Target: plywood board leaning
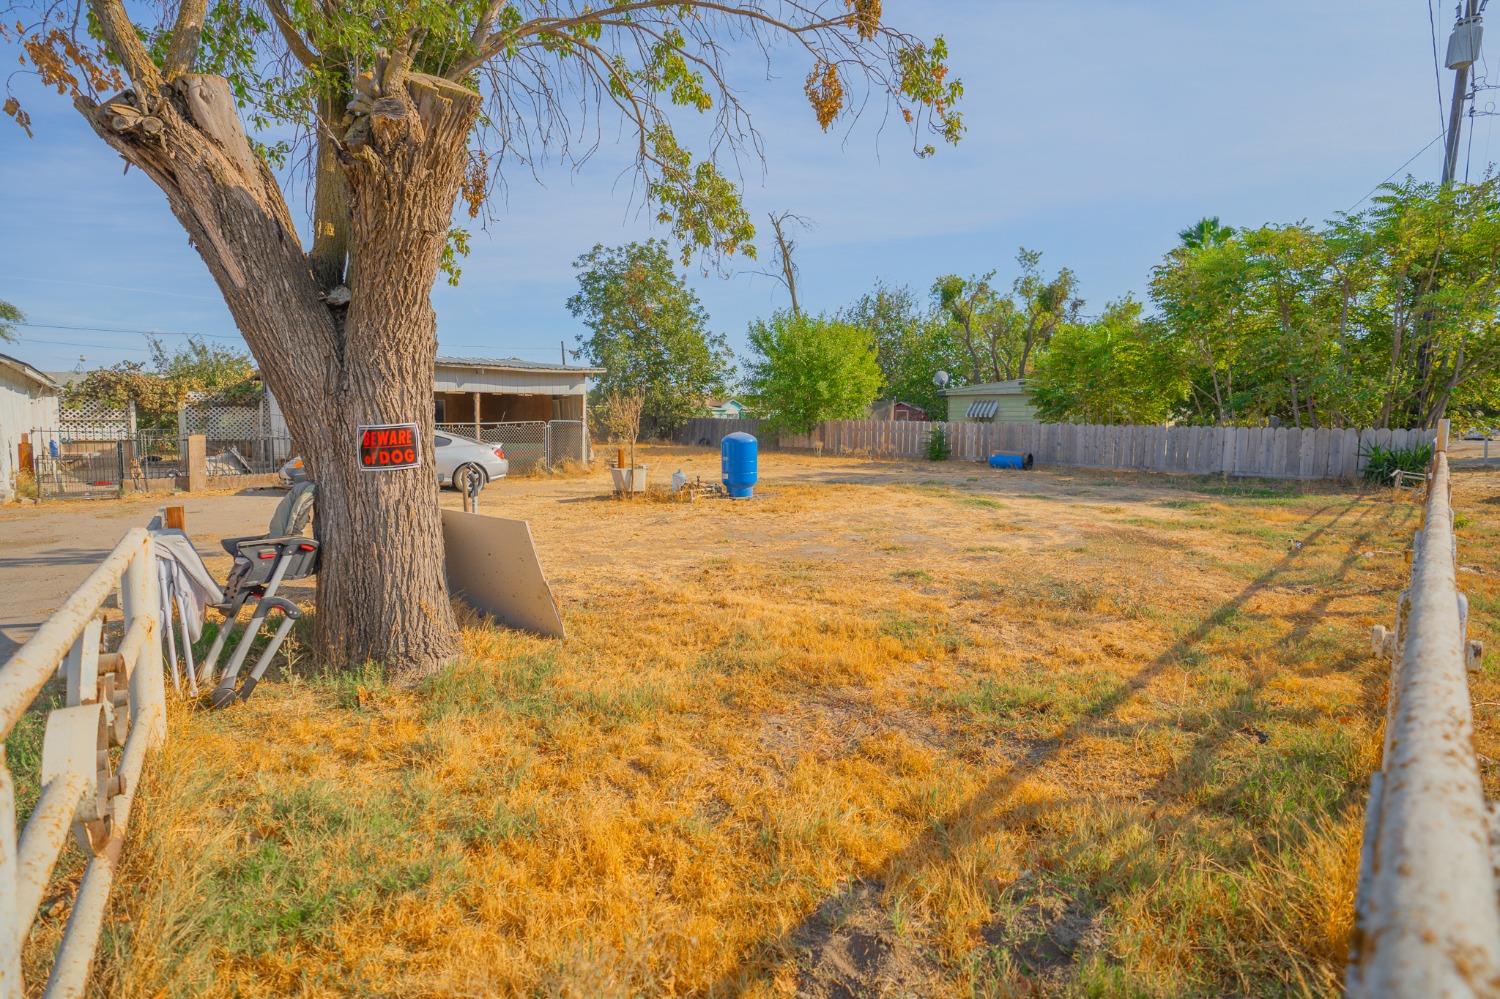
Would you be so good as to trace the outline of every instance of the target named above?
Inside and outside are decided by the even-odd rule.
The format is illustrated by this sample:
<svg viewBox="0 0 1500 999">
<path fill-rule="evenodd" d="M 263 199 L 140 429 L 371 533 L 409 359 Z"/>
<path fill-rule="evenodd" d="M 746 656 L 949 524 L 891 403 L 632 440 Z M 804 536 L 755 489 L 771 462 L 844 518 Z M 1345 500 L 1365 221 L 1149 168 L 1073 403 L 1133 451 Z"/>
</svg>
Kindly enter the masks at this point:
<svg viewBox="0 0 1500 999">
<path fill-rule="evenodd" d="M 507 626 L 555 638 L 566 637 L 559 607 L 542 570 L 528 522 L 449 510 L 442 510 L 442 517 L 449 593 Z"/>
</svg>

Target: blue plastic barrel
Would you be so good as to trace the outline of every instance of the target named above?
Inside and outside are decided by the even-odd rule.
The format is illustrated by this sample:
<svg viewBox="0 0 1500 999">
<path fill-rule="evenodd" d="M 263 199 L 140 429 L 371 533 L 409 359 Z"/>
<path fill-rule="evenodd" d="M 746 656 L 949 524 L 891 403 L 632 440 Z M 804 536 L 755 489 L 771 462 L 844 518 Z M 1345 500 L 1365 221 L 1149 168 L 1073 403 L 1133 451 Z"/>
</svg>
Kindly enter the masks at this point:
<svg viewBox="0 0 1500 999">
<path fill-rule="evenodd" d="M 999 452 L 994 454 L 987 460 L 990 467 L 1000 469 L 1009 469 L 1030 470 L 1033 465 L 1033 457 L 1032 453 L 1012 452 Z"/>
<path fill-rule="evenodd" d="M 745 499 L 751 497 L 758 475 L 758 443 L 756 438 L 748 433 L 736 432 L 724 437 L 721 444 L 721 465 L 722 481 L 732 499 Z"/>
</svg>

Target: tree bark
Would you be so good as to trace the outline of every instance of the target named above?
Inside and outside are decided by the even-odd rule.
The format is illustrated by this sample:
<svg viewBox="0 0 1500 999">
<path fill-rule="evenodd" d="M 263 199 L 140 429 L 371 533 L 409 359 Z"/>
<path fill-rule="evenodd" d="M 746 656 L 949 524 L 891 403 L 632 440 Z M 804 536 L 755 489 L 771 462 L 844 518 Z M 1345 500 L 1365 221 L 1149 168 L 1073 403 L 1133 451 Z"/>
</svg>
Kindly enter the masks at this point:
<svg viewBox="0 0 1500 999">
<path fill-rule="evenodd" d="M 133 103 L 164 123 L 160 134 L 114 130 L 112 114 L 83 98 L 75 103 L 101 138 L 156 182 L 214 278 L 318 483 L 317 532 L 321 545 L 314 641 L 315 658 L 335 668 L 377 661 L 396 674 L 421 675 L 440 667 L 456 651 L 456 632 L 446 587 L 432 445 L 435 321 L 429 298 L 462 173 L 466 138 L 478 111 L 478 94 L 446 81 L 397 72 L 360 142 L 341 150 L 350 203 L 349 306 L 327 305 L 274 176 L 247 144 L 222 77 L 186 77 L 156 93 L 123 94 L 111 101 Z M 421 427 L 421 466 L 401 471 L 361 472 L 355 435 L 360 424 L 412 423 Z"/>
</svg>

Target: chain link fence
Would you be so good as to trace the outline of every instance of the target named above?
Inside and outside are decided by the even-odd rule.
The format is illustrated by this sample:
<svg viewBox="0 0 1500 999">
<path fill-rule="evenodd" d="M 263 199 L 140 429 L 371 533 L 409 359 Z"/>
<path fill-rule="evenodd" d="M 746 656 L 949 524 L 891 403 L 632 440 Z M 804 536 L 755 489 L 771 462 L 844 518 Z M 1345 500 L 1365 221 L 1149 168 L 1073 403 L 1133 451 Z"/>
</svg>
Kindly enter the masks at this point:
<svg viewBox="0 0 1500 999">
<path fill-rule="evenodd" d="M 123 488 L 146 487 L 151 482 L 188 476 L 186 438 L 167 430 L 138 431 L 127 437 L 108 437 L 103 434 L 61 427 L 32 430 L 28 437 L 31 447 L 31 469 L 41 498 L 101 498 L 119 495 Z M 208 476 L 245 476 L 276 472 L 294 452 L 289 436 L 260 436 L 206 439 L 205 467 Z"/>
<path fill-rule="evenodd" d="M 566 461 L 585 462 L 589 460 L 587 430 L 581 421 L 524 422 L 441 423 L 435 426 L 439 432 L 503 447 L 513 475 L 525 474 L 540 468 L 552 468 Z"/>
<path fill-rule="evenodd" d="M 119 495 L 129 448 L 126 440 L 86 432 L 76 437 L 70 429 L 33 430 L 30 435 L 32 467 L 39 496 L 51 498 L 94 498 Z"/>
</svg>

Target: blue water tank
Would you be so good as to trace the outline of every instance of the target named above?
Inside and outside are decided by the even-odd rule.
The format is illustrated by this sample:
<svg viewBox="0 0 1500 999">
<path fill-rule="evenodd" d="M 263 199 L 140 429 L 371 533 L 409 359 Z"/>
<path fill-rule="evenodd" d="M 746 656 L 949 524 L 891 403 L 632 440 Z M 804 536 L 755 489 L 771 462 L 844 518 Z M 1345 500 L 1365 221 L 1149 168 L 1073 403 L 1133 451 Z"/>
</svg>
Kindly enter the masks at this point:
<svg viewBox="0 0 1500 999">
<path fill-rule="evenodd" d="M 758 476 L 758 443 L 756 438 L 748 433 L 737 432 L 724 437 L 721 444 L 721 465 L 722 481 L 732 499 L 750 498 Z"/>
<path fill-rule="evenodd" d="M 988 465 L 993 468 L 1002 469 L 1011 469 L 1030 470 L 1033 466 L 1033 457 L 1032 453 L 1016 452 L 999 452 L 992 455 L 988 460 Z"/>
</svg>

